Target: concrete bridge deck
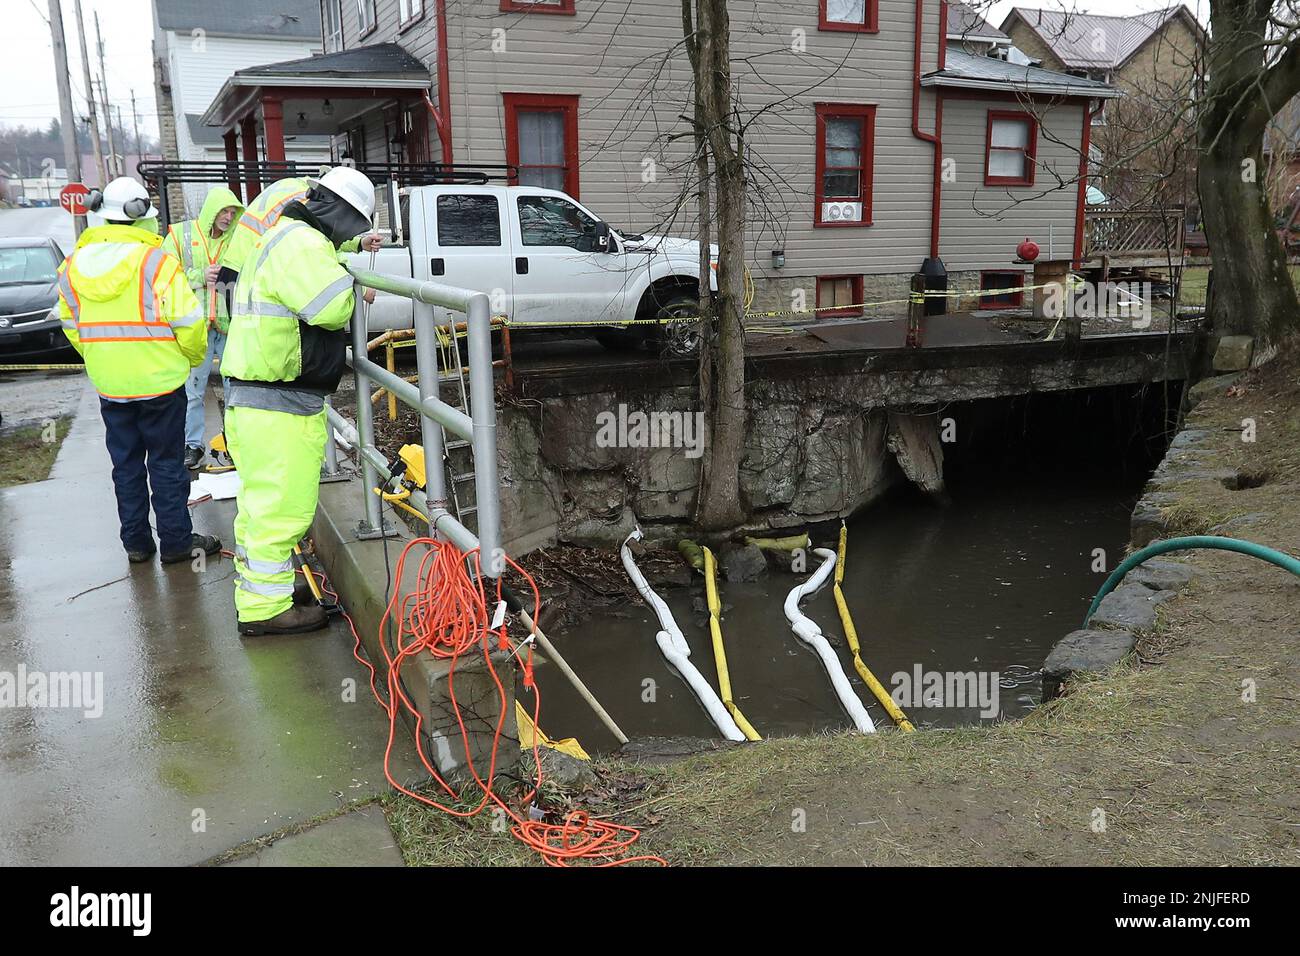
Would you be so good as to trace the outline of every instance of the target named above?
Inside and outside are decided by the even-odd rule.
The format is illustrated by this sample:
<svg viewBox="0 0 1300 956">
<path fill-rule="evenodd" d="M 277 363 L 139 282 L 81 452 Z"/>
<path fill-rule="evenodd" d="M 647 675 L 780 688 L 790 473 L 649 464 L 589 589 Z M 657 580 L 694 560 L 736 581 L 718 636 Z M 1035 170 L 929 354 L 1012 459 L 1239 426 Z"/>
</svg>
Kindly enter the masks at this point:
<svg viewBox="0 0 1300 956">
<path fill-rule="evenodd" d="M 888 374 L 893 379 L 888 400 L 914 388 L 916 402 L 945 401 L 1147 381 L 1185 379 L 1203 338 L 1198 328 L 1181 322 L 1172 330 L 1126 330 L 1085 336 L 1075 343 L 1065 341 L 1060 330 L 1048 341 L 1038 324 L 1007 320 L 998 313 L 967 313 L 926 317 L 921 348 L 906 348 L 906 319 L 892 318 L 840 322 L 749 332 L 746 344 L 747 377 L 751 380 L 821 375 Z M 515 347 L 513 376 L 516 394 L 522 398 L 543 398 L 636 388 L 670 388 L 694 384 L 699 372 L 693 358 L 668 358 L 648 352 L 611 352 L 590 339 L 559 342 L 522 342 Z M 947 372 L 985 370 L 964 382 Z M 939 381 L 946 386 L 939 392 L 926 384 Z"/>
</svg>

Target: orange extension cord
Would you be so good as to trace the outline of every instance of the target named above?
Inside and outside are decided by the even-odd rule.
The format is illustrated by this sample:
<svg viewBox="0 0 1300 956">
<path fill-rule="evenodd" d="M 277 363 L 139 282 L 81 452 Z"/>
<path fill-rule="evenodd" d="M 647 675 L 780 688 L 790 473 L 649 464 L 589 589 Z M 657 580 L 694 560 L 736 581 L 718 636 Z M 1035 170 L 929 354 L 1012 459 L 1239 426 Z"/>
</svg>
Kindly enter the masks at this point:
<svg viewBox="0 0 1300 956">
<path fill-rule="evenodd" d="M 537 776 L 531 790 L 518 801 L 524 813 L 520 814 L 497 795 L 492 786 L 500 743 L 507 714 L 507 694 L 491 658 L 493 650 L 511 651 L 511 659 L 526 645 L 528 655 L 521 659 L 525 686 L 534 692 L 534 726 L 539 718 L 540 698 L 533 674 L 533 642 L 511 643 L 504 624 L 494 631 L 491 627 L 488 603 L 481 573 L 470 576 L 466 562 L 472 562 L 475 572 L 481 571 L 479 551 L 461 553 L 452 543 L 429 538 L 418 538 L 407 543 L 397 561 L 392 579 L 401 583 L 407 557 L 415 547 L 428 549 L 419 560 L 416 586 L 397 609 L 399 591 L 396 587 L 379 625 L 381 647 L 387 663 L 386 697 L 379 692 L 377 670 L 362 654 L 360 637 L 349 615 L 343 612 L 354 638 L 353 656 L 369 670 L 372 694 L 389 717 L 389 735 L 384 757 L 385 777 L 394 788 L 422 803 L 459 818 L 471 818 L 493 803 L 513 820 L 512 833 L 551 866 L 568 866 L 578 863 L 606 867 L 638 862 L 668 863 L 659 856 L 627 855 L 641 834 L 638 829 L 590 817 L 585 811 L 571 810 L 559 824 L 530 819 L 527 812 L 543 781 L 536 734 L 532 745 Z M 416 750 L 425 768 L 454 803 L 460 796 L 435 770 L 420 743 L 421 714 L 408 697 L 401 684 L 401 668 L 408 660 L 424 651 L 452 662 L 448 675 L 448 690 L 464 745 L 466 762 L 483 796 L 473 809 L 460 811 L 407 788 L 395 779 L 389 767 L 400 713 L 403 709 L 413 718 Z M 496 686 L 500 703 L 486 776 L 480 774 L 472 758 L 469 733 L 455 696 L 454 677 L 458 660 L 468 654 L 480 655 Z M 533 620 L 538 618 L 540 598 L 536 584 L 524 569 L 507 557 L 507 562 L 525 577 L 534 596 Z M 391 649 L 382 638 L 389 618 L 397 620 L 397 632 Z M 326 585 L 325 590 L 337 604 L 339 595 Z M 501 601 L 501 585 L 497 580 L 496 603 Z"/>
</svg>

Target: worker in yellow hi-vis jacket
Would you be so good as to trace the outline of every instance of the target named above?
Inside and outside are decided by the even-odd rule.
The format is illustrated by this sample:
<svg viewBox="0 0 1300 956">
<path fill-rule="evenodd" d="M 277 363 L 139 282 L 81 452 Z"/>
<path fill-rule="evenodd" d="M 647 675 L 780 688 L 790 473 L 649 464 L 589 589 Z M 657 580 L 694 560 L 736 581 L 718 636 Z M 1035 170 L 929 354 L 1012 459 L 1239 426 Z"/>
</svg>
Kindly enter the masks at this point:
<svg viewBox="0 0 1300 956">
<path fill-rule="evenodd" d="M 306 198 L 289 202 L 276 223 L 256 238 L 240 270 L 222 371 L 229 381 L 225 427 L 228 448 L 242 478 L 235 523 L 238 627 L 242 635 L 283 634 L 314 630 L 326 625 L 325 612 L 316 604 L 294 605 L 293 548 L 307 532 L 316 508 L 327 430 L 324 398 L 336 389 L 345 366 L 347 337 L 344 330 L 354 310 L 353 280 L 339 261 L 339 249 L 366 229 L 375 208 L 374 187 L 366 176 L 352 168 L 338 166 L 314 183 Z"/>
<path fill-rule="evenodd" d="M 217 537 L 194 534 L 187 505 L 190 481 L 184 462 L 185 379 L 206 353 L 207 329 L 204 311 L 189 286 L 179 261 L 162 251 L 155 209 L 145 188 L 134 179 L 121 176 L 90 196 L 89 207 L 107 221 L 83 232 L 72 255 L 59 268 L 59 310 L 66 337 L 84 358 L 87 374 L 98 391 L 117 500 L 122 542 L 132 564 L 149 560 L 157 550 L 149 520 L 151 498 L 163 563 L 189 561 L 196 552 L 212 554 L 221 549 Z"/>
<path fill-rule="evenodd" d="M 186 383 L 187 406 L 185 430 L 185 460 L 187 468 L 197 469 L 207 451 L 203 436 L 205 396 L 214 361 L 220 363 L 229 324 L 229 316 L 226 298 L 216 287 L 220 258 L 229 244 L 233 225 L 243 211 L 243 204 L 228 187 L 216 186 L 207 193 L 198 218 L 171 224 L 162 248 L 180 260 L 190 286 L 204 307 L 208 328 L 207 349 L 204 360 L 194 368 Z"/>
</svg>

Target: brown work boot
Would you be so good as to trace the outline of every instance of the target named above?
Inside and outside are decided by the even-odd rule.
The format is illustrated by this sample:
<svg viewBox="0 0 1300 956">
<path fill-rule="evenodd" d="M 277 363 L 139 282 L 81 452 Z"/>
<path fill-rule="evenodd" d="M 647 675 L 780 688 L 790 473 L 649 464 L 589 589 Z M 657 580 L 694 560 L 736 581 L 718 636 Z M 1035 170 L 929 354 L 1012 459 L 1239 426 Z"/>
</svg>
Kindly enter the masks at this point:
<svg viewBox="0 0 1300 956">
<path fill-rule="evenodd" d="M 238 632 L 244 636 L 254 636 L 302 633 L 318 630 L 328 626 L 328 615 L 319 605 L 295 605 L 268 620 L 249 622 L 238 622 Z"/>
</svg>

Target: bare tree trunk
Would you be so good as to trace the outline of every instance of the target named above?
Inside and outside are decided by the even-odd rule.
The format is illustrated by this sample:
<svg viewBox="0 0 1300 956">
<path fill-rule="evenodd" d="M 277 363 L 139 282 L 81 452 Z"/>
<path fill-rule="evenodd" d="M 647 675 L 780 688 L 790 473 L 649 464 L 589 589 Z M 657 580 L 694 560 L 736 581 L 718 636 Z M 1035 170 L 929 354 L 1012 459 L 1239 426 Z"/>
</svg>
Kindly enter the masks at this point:
<svg viewBox="0 0 1300 956">
<path fill-rule="evenodd" d="M 1198 180 L 1203 219 L 1214 270 L 1216 291 L 1209 316 L 1219 334 L 1249 333 L 1261 340 L 1257 345 L 1277 344 L 1300 328 L 1300 306 L 1287 266 L 1285 251 L 1276 234 L 1268 198 L 1262 147 L 1268 121 L 1300 87 L 1296 50 L 1290 49 L 1266 71 L 1263 45 L 1270 6 L 1269 0 L 1213 0 L 1206 95 L 1200 119 L 1200 156 Z"/>
<path fill-rule="evenodd" d="M 713 312 L 716 322 L 716 336 L 706 336 L 702 344 L 701 377 L 702 396 L 707 396 L 710 439 L 704 453 L 696 509 L 696 523 L 705 530 L 725 530 L 739 525 L 746 517 L 739 492 L 739 467 L 743 451 L 746 420 L 743 316 L 744 302 L 744 263 L 745 187 L 743 142 L 733 116 L 729 40 L 729 19 L 725 0 L 697 0 L 695 57 L 696 129 L 704 134 L 714 171 L 719 254 L 718 285 Z M 700 283 L 707 289 L 707 272 Z"/>
</svg>

